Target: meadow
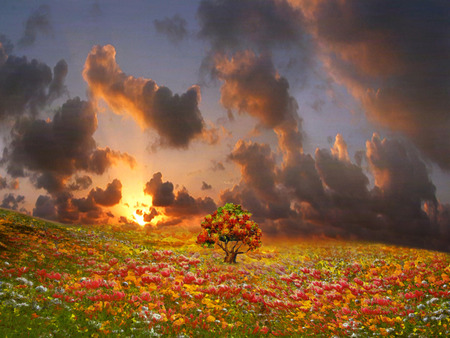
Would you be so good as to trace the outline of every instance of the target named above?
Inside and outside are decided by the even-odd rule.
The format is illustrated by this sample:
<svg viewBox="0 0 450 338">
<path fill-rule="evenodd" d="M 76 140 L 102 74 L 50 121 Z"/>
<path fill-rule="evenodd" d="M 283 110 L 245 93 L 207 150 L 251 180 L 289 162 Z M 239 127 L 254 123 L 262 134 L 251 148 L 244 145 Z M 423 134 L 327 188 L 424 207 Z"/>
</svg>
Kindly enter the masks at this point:
<svg viewBox="0 0 450 338">
<path fill-rule="evenodd" d="M 237 264 L 223 264 L 223 252 L 219 249 L 206 249 L 196 244 L 196 233 L 181 229 L 145 230 L 114 226 L 61 225 L 0 209 L 0 337 L 101 337 L 112 336 L 135 337 L 235 337 L 284 336 L 353 337 L 386 336 L 425 337 L 450 336 L 450 255 L 438 252 L 370 243 L 327 239 L 303 240 L 290 243 L 265 241 L 259 250 L 238 256 Z"/>
</svg>

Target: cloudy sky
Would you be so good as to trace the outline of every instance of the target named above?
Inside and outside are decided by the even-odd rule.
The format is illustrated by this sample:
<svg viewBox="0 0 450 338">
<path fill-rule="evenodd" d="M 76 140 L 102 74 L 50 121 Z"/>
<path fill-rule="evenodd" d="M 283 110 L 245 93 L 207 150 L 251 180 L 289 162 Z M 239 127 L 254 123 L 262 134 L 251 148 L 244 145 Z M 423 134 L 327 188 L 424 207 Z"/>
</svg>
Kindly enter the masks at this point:
<svg viewBox="0 0 450 338">
<path fill-rule="evenodd" d="M 78 0 L 56 1 L 6 0 L 0 6 L 0 206 L 67 223 L 115 223 L 132 221 L 157 227 L 198 225 L 201 217 L 227 202 L 239 203 L 251 211 L 267 235 L 289 236 L 322 235 L 385 241 L 450 251 L 450 26 L 448 1 L 270 0 L 134 1 Z"/>
</svg>

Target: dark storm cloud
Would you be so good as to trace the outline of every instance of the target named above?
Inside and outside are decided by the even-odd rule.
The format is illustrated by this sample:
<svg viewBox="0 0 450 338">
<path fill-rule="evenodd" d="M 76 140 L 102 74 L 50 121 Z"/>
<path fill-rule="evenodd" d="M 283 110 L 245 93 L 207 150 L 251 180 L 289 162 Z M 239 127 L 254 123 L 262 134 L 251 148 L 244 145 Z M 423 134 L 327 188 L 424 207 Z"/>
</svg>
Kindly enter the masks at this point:
<svg viewBox="0 0 450 338">
<path fill-rule="evenodd" d="M 64 223 L 75 223 L 79 221 L 80 217 L 80 213 L 76 204 L 74 204 L 73 195 L 68 191 L 64 191 L 54 195 L 55 204 L 57 212 L 57 221 Z"/>
<path fill-rule="evenodd" d="M 169 88 L 157 85 L 153 80 L 129 76 L 122 72 L 115 59 L 115 48 L 109 44 L 105 46 L 94 46 L 86 60 L 83 73 L 84 78 L 88 83 L 91 94 L 95 99 L 103 99 L 116 114 L 129 114 L 145 129 L 154 129 L 159 135 L 161 145 L 177 148 L 186 148 L 193 139 L 207 137 L 203 118 L 198 107 L 201 99 L 199 86 L 192 86 L 182 95 L 174 94 Z"/>
<path fill-rule="evenodd" d="M 418 156 L 414 149 L 408 148 L 400 142 L 396 140 L 381 139 L 375 134 L 370 141 L 367 142 L 367 157 L 375 179 L 376 193 L 380 194 L 382 198 L 381 203 L 381 210 L 397 232 L 420 235 L 424 234 L 428 234 L 433 231 L 431 221 L 426 213 L 422 210 L 422 203 L 427 202 L 436 205 L 437 201 L 435 195 L 436 188 L 431 181 L 426 167 L 424 163 Z"/>
<path fill-rule="evenodd" d="M 53 79 L 49 86 L 48 100 L 51 101 L 63 95 L 68 93 L 67 88 L 64 83 L 66 76 L 68 72 L 68 66 L 66 60 L 60 60 L 55 66 L 53 70 Z"/>
<path fill-rule="evenodd" d="M 46 171 L 38 175 L 33 175 L 31 180 L 35 187 L 39 189 L 42 188 L 48 192 L 52 194 L 65 190 L 65 186 L 67 175 L 55 173 L 55 172 Z"/>
<path fill-rule="evenodd" d="M 72 198 L 72 202 L 75 207 L 76 205 L 77 211 L 84 213 L 91 212 L 95 212 L 102 209 L 96 204 L 96 202 L 90 193 L 87 197 L 79 198 Z M 101 188 L 96 188 L 99 189 Z"/>
<path fill-rule="evenodd" d="M 316 167 L 321 177 L 324 184 L 333 192 L 337 192 L 341 195 L 357 198 L 366 198 L 368 194 L 368 188 L 369 180 L 360 167 L 348 161 L 340 159 L 336 156 L 334 156 L 329 152 L 325 150 L 321 150 L 317 149 L 315 155 L 316 163 Z"/>
<path fill-rule="evenodd" d="M 279 138 L 279 146 L 286 153 L 297 153 L 302 151 L 303 133 L 301 127 L 302 122 L 298 115 L 298 105 L 296 101 L 289 93 L 289 84 L 287 80 L 276 72 L 271 57 L 267 55 L 256 56 L 252 51 L 237 52 L 230 60 L 224 55 L 217 55 L 215 59 L 215 67 L 218 78 L 224 82 L 221 88 L 221 104 L 230 111 L 236 110 L 240 113 L 247 113 L 255 117 L 265 128 L 273 128 Z"/>
<path fill-rule="evenodd" d="M 231 188 L 221 192 L 220 198 L 221 204 L 229 202 L 239 203 L 252 212 L 255 218 L 268 234 L 293 236 L 302 235 L 319 235 L 349 237 L 444 250 L 450 250 L 447 240 L 450 234 L 447 207 L 436 200 L 434 186 L 430 179 L 424 163 L 412 148 L 396 140 L 380 139 L 376 134 L 367 144 L 367 159 L 371 173 L 375 179 L 375 186 L 370 188 L 368 178 L 361 167 L 350 161 L 346 144 L 342 136 L 338 134 L 331 150 L 317 149 L 314 158 L 309 155 L 300 154 L 289 158 L 278 166 L 274 160 L 274 155 L 268 145 L 239 141 L 230 155 L 230 159 L 240 166 L 242 178 L 240 183 Z"/>
<path fill-rule="evenodd" d="M 288 5 L 286 1 L 264 0 L 204 0 L 200 2 L 197 15 L 201 28 L 199 35 L 201 37 L 207 39 L 211 42 L 212 49 L 217 51 L 232 50 L 243 48 L 256 47 L 264 50 L 268 47 L 279 45 L 289 44 L 300 41 L 302 37 L 302 20 L 301 13 L 292 7 Z"/>
<path fill-rule="evenodd" d="M 209 184 L 204 181 L 202 183 L 201 190 L 208 190 L 212 189 L 212 185 Z"/>
<path fill-rule="evenodd" d="M 326 200 L 326 197 L 322 181 L 316 169 L 315 159 L 309 154 L 299 154 L 297 156 L 289 158 L 280 169 L 278 173 L 278 179 L 287 189 L 290 192 L 291 196 L 299 201 L 308 203 L 313 209 L 320 209 Z"/>
<path fill-rule="evenodd" d="M 375 179 L 375 183 L 383 192 L 385 196 L 392 198 L 405 198 L 412 201 L 426 200 L 431 201 L 435 201 L 435 186 L 431 181 L 425 163 L 419 157 L 416 151 L 412 148 L 408 147 L 398 140 L 381 139 L 377 134 L 374 134 L 371 141 L 367 141 L 367 158 L 372 170 Z"/>
<path fill-rule="evenodd" d="M 180 191 L 177 192 L 174 202 L 169 206 L 165 208 L 166 215 L 174 217 L 185 217 L 193 215 L 205 215 L 213 212 L 217 207 L 214 201 L 210 197 L 200 198 L 195 198 L 191 196 L 184 186 Z"/>
<path fill-rule="evenodd" d="M 429 158 L 446 170 L 450 170 L 450 120 L 449 116 L 450 96 L 450 21 L 448 17 L 450 3 L 446 1 L 370 1 L 346 0 L 344 1 L 317 1 L 313 3 L 303 2 L 300 6 L 308 20 L 308 26 L 320 45 L 320 52 L 328 70 L 336 81 L 345 84 L 353 95 L 361 100 L 366 110 L 367 118 L 381 125 L 403 133 Z"/>
<path fill-rule="evenodd" d="M 71 182 L 67 187 L 71 190 L 73 191 L 84 190 L 88 188 L 92 185 L 92 180 L 90 176 L 84 175 L 82 176 L 75 176 L 74 181 Z"/>
<path fill-rule="evenodd" d="M 12 131 L 12 142 L 4 149 L 3 162 L 7 164 L 7 171 L 11 176 L 16 177 L 32 175 L 37 177 L 33 180 L 36 186 L 44 188 L 51 193 L 64 190 L 66 179 L 79 171 L 84 171 L 102 174 L 113 164 L 119 160 L 125 161 L 132 166 L 134 159 L 129 155 L 113 151 L 108 148 L 102 149 L 97 148 L 93 135 L 97 127 L 97 120 L 96 113 L 91 104 L 78 98 L 68 100 L 57 112 L 52 121 L 25 119 L 18 120 Z"/>
<path fill-rule="evenodd" d="M 52 33 L 51 17 L 51 13 L 49 5 L 42 5 L 33 12 L 27 20 L 25 24 L 25 29 L 22 37 L 19 41 L 19 46 L 25 47 L 34 44 L 38 33 L 41 33 L 45 35 L 48 35 Z"/>
<path fill-rule="evenodd" d="M 144 190 L 145 194 L 151 195 L 153 199 L 151 203 L 155 206 L 162 206 L 162 207 L 170 205 L 174 202 L 175 196 L 173 191 L 174 187 L 172 183 L 167 181 L 165 182 L 162 181 L 162 174 L 159 172 L 153 175 L 152 179 L 146 183 Z"/>
<path fill-rule="evenodd" d="M 12 132 L 13 140 L 7 150 L 6 158 L 8 162 L 8 172 L 15 177 L 25 175 L 24 170 L 55 173 L 62 175 L 71 175 L 79 169 L 88 170 L 90 157 L 95 149 L 96 143 L 92 136 L 97 127 L 97 120 L 95 111 L 89 103 L 76 98 L 67 101 L 55 115 L 53 121 L 23 119 L 17 122 Z"/>
<path fill-rule="evenodd" d="M 176 217 L 185 217 L 200 214 L 209 213 L 216 209 L 216 205 L 210 197 L 200 198 L 193 198 L 184 187 L 175 194 L 174 191 L 174 187 L 173 183 L 168 181 L 164 182 L 162 180 L 162 174 L 159 172 L 154 174 L 151 180 L 147 182 L 144 188 L 144 192 L 152 196 L 153 200 L 152 202 L 153 206 L 164 207 L 165 213 L 166 215 Z"/>
<path fill-rule="evenodd" d="M 341 236 L 354 236 L 364 239 L 450 251 L 448 243 L 444 237 L 447 226 L 436 215 L 442 214 L 443 209 L 435 197 L 435 187 L 431 181 L 425 164 L 412 146 L 395 139 L 382 139 L 376 134 L 366 144 L 366 156 L 371 174 L 375 179 L 374 187 L 369 190 L 369 181 L 361 167 L 350 162 L 345 142 L 339 134 L 331 152 L 323 149 L 317 150 L 315 156 L 316 167 L 320 175 L 323 184 L 326 188 L 324 202 L 317 210 L 319 214 L 315 221 L 330 226 Z"/>
<path fill-rule="evenodd" d="M 34 115 L 48 103 L 59 95 L 64 93 L 64 82 L 67 71 L 67 65 L 64 60 L 60 60 L 54 69 L 53 76 L 49 66 L 34 59 L 29 62 L 26 57 L 18 57 L 10 55 L 3 64 L 0 62 L 0 120 L 9 117 L 16 117 L 28 113 Z"/>
<path fill-rule="evenodd" d="M 35 206 L 33 210 L 33 216 L 34 216 L 50 220 L 56 220 L 57 218 L 56 208 L 54 200 L 49 196 L 44 195 L 40 195 L 36 201 Z"/>
<path fill-rule="evenodd" d="M 71 203 L 79 214 L 80 222 L 92 224 L 107 222 L 109 217 L 114 217 L 111 212 L 106 211 L 101 207 L 104 206 L 110 207 L 119 203 L 122 197 L 122 191 L 121 193 L 122 183 L 117 179 L 115 179 L 107 185 L 106 189 L 104 189 L 97 187 L 91 190 L 87 197 L 83 198 L 71 198 Z"/>
<path fill-rule="evenodd" d="M 237 185 L 221 194 L 221 201 L 225 203 L 227 200 L 238 201 L 247 207 L 254 206 L 250 210 L 258 217 L 266 217 L 272 219 L 287 217 L 290 212 L 290 203 L 284 191 L 277 188 L 276 166 L 274 156 L 269 146 L 257 143 L 247 142 L 240 140 L 235 146 L 234 151 L 228 156 L 232 161 L 240 165 L 241 169 L 241 182 Z"/>
<path fill-rule="evenodd" d="M 241 169 L 241 176 L 244 181 L 258 191 L 259 195 L 263 198 L 269 199 L 275 195 L 275 161 L 269 146 L 257 143 L 247 142 L 240 140 L 235 146 L 234 151 L 228 156 L 231 160 L 240 165 Z"/>
<path fill-rule="evenodd" d="M 122 197 L 121 191 L 122 185 L 121 183 L 117 178 L 108 184 L 106 189 L 97 188 L 91 191 L 89 195 L 92 196 L 96 203 L 103 206 L 111 206 L 115 205 L 119 203 Z"/>
<path fill-rule="evenodd" d="M 161 20 L 154 20 L 154 26 L 157 32 L 166 36 L 172 43 L 177 43 L 181 41 L 186 38 L 188 33 L 186 28 L 187 24 L 186 20 L 181 17 L 177 14 L 170 18 L 166 17 L 165 19 Z"/>
<path fill-rule="evenodd" d="M 58 221 L 64 223 L 81 223 L 94 224 L 107 223 L 108 219 L 114 216 L 102 207 L 115 205 L 119 203 L 122 196 L 121 192 L 122 184 L 118 179 L 114 179 L 105 189 L 98 187 L 92 189 L 86 197 L 75 198 L 71 192 L 67 190 L 53 192 L 52 196 L 40 195 L 36 201 L 33 211 L 33 215 L 35 216 Z"/>
<path fill-rule="evenodd" d="M 0 207 L 14 210 L 18 210 L 20 204 L 24 204 L 25 198 L 23 195 L 19 195 L 15 196 L 14 194 L 10 193 L 9 194 L 5 194 L 1 204 Z"/>
</svg>

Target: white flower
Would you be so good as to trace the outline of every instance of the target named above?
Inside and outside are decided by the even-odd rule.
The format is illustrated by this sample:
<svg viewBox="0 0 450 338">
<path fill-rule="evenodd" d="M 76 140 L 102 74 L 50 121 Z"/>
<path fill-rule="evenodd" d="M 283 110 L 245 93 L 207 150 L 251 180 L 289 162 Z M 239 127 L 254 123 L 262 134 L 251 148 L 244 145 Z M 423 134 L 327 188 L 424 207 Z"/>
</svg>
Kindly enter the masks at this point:
<svg viewBox="0 0 450 338">
<path fill-rule="evenodd" d="M 35 289 L 36 291 L 41 292 L 47 292 L 48 290 L 47 288 L 41 285 L 39 287 L 38 285 Z"/>
<path fill-rule="evenodd" d="M 149 333 L 150 333 L 150 336 L 153 336 L 158 337 L 162 335 L 154 331 L 154 328 L 152 327 Z"/>
<path fill-rule="evenodd" d="M 161 320 L 162 316 L 158 314 L 153 314 L 152 317 L 153 319 L 158 321 Z"/>
<path fill-rule="evenodd" d="M 33 286 L 33 282 L 28 280 L 25 278 L 21 277 L 17 277 L 16 280 L 24 284 L 29 286 Z"/>
<path fill-rule="evenodd" d="M 18 302 L 17 307 L 27 307 L 30 305 L 26 303 L 19 303 Z"/>
</svg>

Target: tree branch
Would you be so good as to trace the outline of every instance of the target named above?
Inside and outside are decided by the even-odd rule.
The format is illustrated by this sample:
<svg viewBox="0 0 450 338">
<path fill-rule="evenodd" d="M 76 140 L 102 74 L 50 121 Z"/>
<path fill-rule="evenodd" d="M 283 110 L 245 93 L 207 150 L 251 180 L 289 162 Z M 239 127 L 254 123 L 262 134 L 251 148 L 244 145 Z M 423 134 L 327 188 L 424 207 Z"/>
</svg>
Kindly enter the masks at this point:
<svg viewBox="0 0 450 338">
<path fill-rule="evenodd" d="M 234 251 L 234 250 L 240 241 L 236 241 L 235 245 L 233 246 L 232 251 Z M 239 250 L 239 249 L 240 248 L 236 249 Z"/>
<path fill-rule="evenodd" d="M 228 255 L 228 251 L 225 247 L 224 249 L 223 245 L 219 242 L 216 243 L 218 244 L 221 249 L 222 247 L 222 250 L 224 250 Z"/>
</svg>

